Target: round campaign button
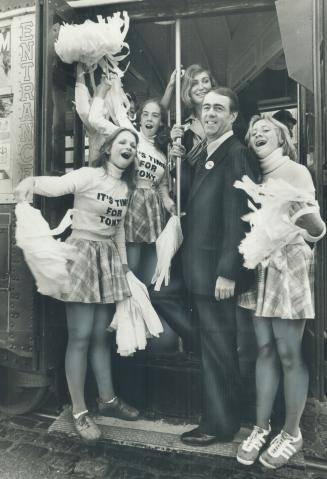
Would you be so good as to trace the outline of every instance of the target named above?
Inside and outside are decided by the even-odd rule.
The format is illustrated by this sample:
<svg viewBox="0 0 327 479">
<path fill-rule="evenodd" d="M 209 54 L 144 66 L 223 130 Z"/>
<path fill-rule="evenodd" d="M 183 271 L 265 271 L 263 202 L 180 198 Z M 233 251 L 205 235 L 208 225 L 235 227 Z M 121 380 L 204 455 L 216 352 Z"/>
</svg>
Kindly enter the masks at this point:
<svg viewBox="0 0 327 479">
<path fill-rule="evenodd" d="M 214 166 L 214 162 L 210 160 L 205 163 L 205 168 L 209 170 L 213 168 Z"/>
</svg>

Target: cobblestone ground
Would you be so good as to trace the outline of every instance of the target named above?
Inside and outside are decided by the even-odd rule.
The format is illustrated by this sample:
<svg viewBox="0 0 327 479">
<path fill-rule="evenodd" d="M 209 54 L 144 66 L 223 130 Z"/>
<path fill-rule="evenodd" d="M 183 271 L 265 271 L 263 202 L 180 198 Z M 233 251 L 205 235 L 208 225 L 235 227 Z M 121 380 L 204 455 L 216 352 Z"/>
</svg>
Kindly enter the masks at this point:
<svg viewBox="0 0 327 479">
<path fill-rule="evenodd" d="M 319 460 L 327 461 L 327 402 L 321 403 L 315 400 L 308 400 L 302 420 L 302 430 L 305 440 L 304 446 L 305 448 L 305 457 L 312 458 Z"/>
<path fill-rule="evenodd" d="M 327 479 L 327 475 L 325 471 L 315 472 L 294 470 L 270 472 L 265 470 L 258 465 L 248 468 L 240 468 L 234 460 L 223 458 L 210 459 L 196 456 L 182 456 L 178 453 L 170 454 L 158 451 L 143 450 L 111 445 L 107 443 L 100 443 L 95 446 L 84 444 L 77 440 L 63 436 L 48 435 L 47 430 L 51 420 L 37 416 L 30 416 L 7 418 L 0 416 L 0 479 L 56 479 L 60 478 L 83 479 L 255 479 L 259 478 L 270 479 Z M 314 402 L 306 412 L 305 420 L 312 425 L 313 421 L 316 426 L 322 433 L 322 438 L 319 442 L 314 434 L 308 446 L 309 455 L 321 458 L 326 457 L 326 422 L 327 414 L 319 409 L 319 414 L 317 419 L 317 406 Z M 318 449 L 312 448 L 318 444 Z"/>
</svg>

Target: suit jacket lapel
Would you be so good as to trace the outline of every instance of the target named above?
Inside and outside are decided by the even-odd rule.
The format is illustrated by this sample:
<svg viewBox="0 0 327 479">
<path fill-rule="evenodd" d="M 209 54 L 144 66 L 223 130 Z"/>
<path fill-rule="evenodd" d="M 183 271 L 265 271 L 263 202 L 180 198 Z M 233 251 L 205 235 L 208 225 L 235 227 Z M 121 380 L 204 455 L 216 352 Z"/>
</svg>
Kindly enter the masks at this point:
<svg viewBox="0 0 327 479">
<path fill-rule="evenodd" d="M 205 169 L 205 161 L 202 165 L 194 178 L 190 192 L 189 197 L 189 203 L 193 198 L 195 194 L 196 194 L 205 178 L 210 174 L 225 157 L 232 141 L 236 137 L 231 136 L 220 146 L 206 159 L 206 161 L 210 160 L 214 162 L 213 168 L 209 169 Z"/>
</svg>

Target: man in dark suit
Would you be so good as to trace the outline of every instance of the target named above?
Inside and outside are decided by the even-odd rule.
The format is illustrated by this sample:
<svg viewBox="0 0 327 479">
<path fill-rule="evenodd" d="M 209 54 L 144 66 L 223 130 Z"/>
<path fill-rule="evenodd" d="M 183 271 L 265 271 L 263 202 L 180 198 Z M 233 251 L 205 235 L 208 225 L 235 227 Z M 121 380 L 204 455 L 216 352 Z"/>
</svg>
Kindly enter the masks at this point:
<svg viewBox="0 0 327 479">
<path fill-rule="evenodd" d="M 207 141 L 206 151 L 197 160 L 196 171 L 188 201 L 182 253 L 184 277 L 198 315 L 201 341 L 201 357 L 203 384 L 203 404 L 202 417 L 199 427 L 183 434 L 181 438 L 183 442 L 192 445 L 207 445 L 217 441 L 230 442 L 240 427 L 239 406 L 239 388 L 240 384 L 236 336 L 236 293 L 240 291 L 247 280 L 243 277 L 242 259 L 237 248 L 245 234 L 246 225 L 241 218 L 248 210 L 246 194 L 242 191 L 234 188 L 234 182 L 241 179 L 244 174 L 253 177 L 249 152 L 233 134 L 232 128 L 238 113 L 238 98 L 230 89 L 221 87 L 211 91 L 205 95 L 202 107 L 202 119 Z M 174 144 L 172 153 L 181 154 L 180 146 Z"/>
</svg>

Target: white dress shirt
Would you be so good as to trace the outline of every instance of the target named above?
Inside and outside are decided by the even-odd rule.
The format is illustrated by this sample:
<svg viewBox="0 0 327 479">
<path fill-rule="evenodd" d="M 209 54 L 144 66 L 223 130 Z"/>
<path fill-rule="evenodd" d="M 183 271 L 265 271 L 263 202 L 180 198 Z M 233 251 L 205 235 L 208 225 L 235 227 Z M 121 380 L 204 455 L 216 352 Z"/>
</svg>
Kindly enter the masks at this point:
<svg viewBox="0 0 327 479">
<path fill-rule="evenodd" d="M 233 135 L 233 131 L 231 130 L 230 130 L 217 139 L 211 142 L 207 145 L 207 152 L 208 158 L 220 147 L 222 143 L 226 141 L 227 139 Z"/>
</svg>

